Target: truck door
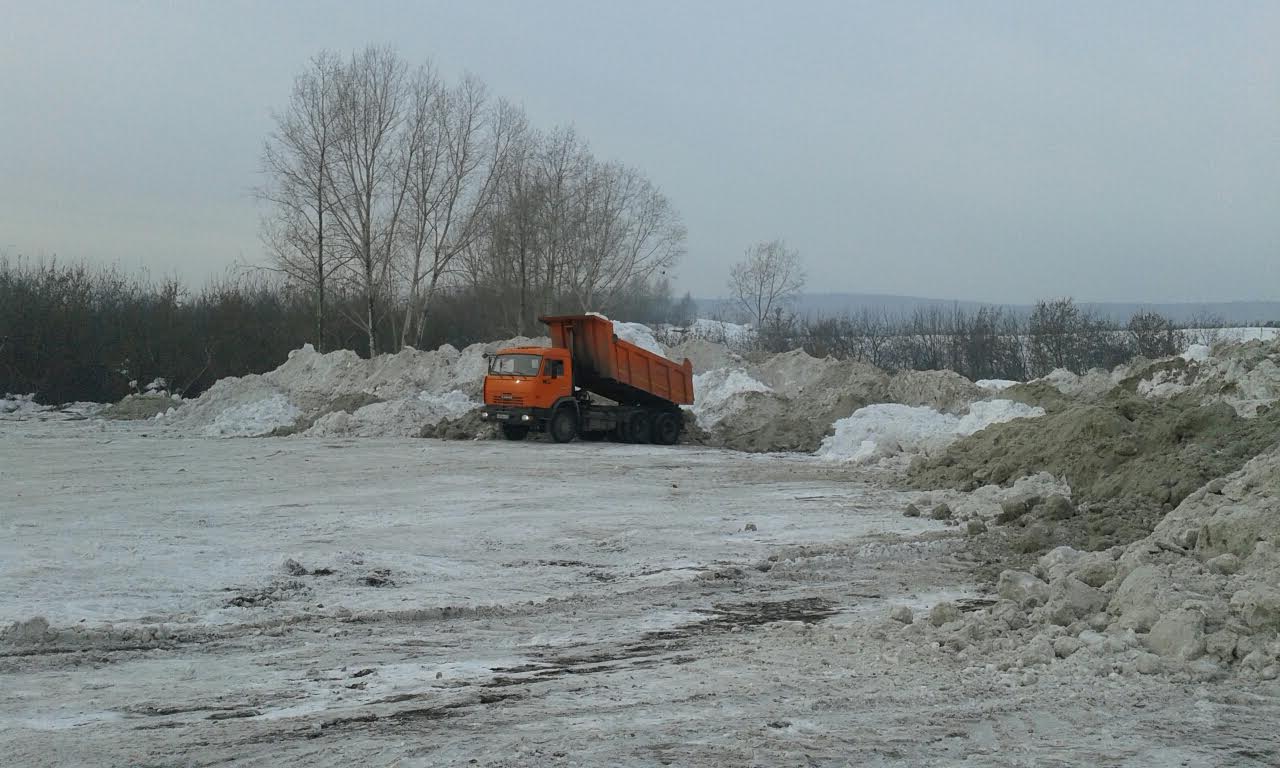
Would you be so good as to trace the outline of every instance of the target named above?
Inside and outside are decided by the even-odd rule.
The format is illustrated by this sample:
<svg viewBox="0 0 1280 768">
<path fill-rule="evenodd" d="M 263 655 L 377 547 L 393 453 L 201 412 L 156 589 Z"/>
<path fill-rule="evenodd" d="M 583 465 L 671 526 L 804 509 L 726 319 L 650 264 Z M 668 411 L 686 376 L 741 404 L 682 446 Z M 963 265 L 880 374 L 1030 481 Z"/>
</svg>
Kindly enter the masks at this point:
<svg viewBox="0 0 1280 768">
<path fill-rule="evenodd" d="M 542 382 L 549 395 L 547 406 L 549 406 L 561 398 L 572 395 L 572 379 L 565 360 L 548 358 L 544 360 L 542 375 Z"/>
</svg>

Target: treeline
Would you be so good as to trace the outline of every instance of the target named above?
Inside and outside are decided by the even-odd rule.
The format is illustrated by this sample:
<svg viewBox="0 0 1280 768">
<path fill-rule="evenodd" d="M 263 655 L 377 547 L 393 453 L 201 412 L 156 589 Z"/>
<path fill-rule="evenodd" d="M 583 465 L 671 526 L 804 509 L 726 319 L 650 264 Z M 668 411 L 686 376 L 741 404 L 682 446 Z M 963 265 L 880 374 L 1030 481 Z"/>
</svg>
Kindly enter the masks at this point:
<svg viewBox="0 0 1280 768">
<path fill-rule="evenodd" d="M 0 259 L 0 393 L 35 393 L 42 402 L 114 401 L 162 377 L 170 390 L 194 397 L 220 378 L 268 371 L 282 363 L 290 351 L 315 340 L 315 295 L 284 280 L 256 273 L 214 281 L 194 292 L 174 280 L 157 280 L 111 268 L 93 268 L 80 264 Z M 440 292 L 424 349 L 447 343 L 459 346 L 513 336 L 510 319 L 495 297 L 462 286 Z M 673 299 L 665 281 L 656 281 L 644 291 L 616 297 L 604 310 L 643 322 L 683 324 L 693 319 L 694 301 Z M 358 316 L 365 298 L 359 291 L 334 291 L 329 298 L 332 321 L 325 325 L 324 346 L 330 349 L 361 349 L 367 342 L 367 328 L 350 318 Z M 397 330 L 389 324 L 380 329 L 380 348 L 397 349 Z M 570 308 L 572 299 L 562 296 L 552 306 Z"/>
<path fill-rule="evenodd" d="M 0 393 L 36 393 L 43 402 L 113 401 L 161 377 L 170 389 L 194 397 L 220 378 L 268 371 L 279 365 L 291 350 L 315 339 L 315 295 L 281 279 L 266 279 L 259 273 L 215 281 L 194 292 L 175 282 L 77 264 L 0 260 Z M 1213 344 L 1222 320 L 1204 316 L 1191 324 L 1198 330 L 1181 329 L 1155 312 L 1137 312 L 1126 325 L 1104 321 L 1065 299 L 1039 302 L 1030 317 L 1020 317 L 1002 307 L 987 307 L 976 310 L 928 308 L 901 318 L 871 311 L 838 318 L 777 317 L 766 323 L 754 346 L 773 352 L 801 347 L 811 354 L 863 361 L 887 369 L 952 369 L 972 379 L 1029 379 L 1062 367 L 1078 373 L 1097 367 L 1109 368 L 1140 355 L 1151 358 L 1176 354 L 1192 343 Z M 509 310 L 496 290 L 462 284 L 439 291 L 422 349 L 508 338 L 515 333 Z M 656 281 L 646 290 L 617 296 L 602 309 L 612 316 L 654 325 L 683 326 L 693 320 L 697 308 L 691 298 L 674 299 L 665 281 Z M 333 293 L 330 299 L 333 314 L 322 341 L 329 349 L 360 349 L 367 341 L 367 329 L 356 319 L 365 298 L 359 290 Z M 395 348 L 397 330 L 388 324 L 379 331 L 382 349 Z M 578 311 L 569 295 L 553 299 L 551 311 Z"/>
<path fill-rule="evenodd" d="M 331 322 L 354 324 L 365 333 L 363 349 L 368 354 L 431 343 L 452 303 L 471 301 L 471 311 L 504 335 L 536 333 L 538 314 L 556 311 L 605 311 L 664 292 L 664 280 L 684 252 L 685 228 L 669 200 L 637 169 L 595 157 L 573 129 L 535 130 L 518 107 L 492 95 L 474 76 L 447 83 L 430 65 L 412 66 L 391 49 L 370 47 L 347 58 L 322 52 L 300 76 L 264 147 L 262 199 L 268 204 L 262 230 L 275 268 L 293 286 L 313 297 L 313 340 L 325 345 Z M 333 297 L 358 298 L 352 307 Z"/>
<path fill-rule="evenodd" d="M 1069 298 L 1038 302 L 1029 316 L 1023 317 L 1006 308 L 995 306 L 971 309 L 922 308 L 905 317 L 870 311 L 841 317 L 815 318 L 777 316 L 762 327 L 757 344 L 768 352 L 802 348 L 812 355 L 856 360 L 889 370 L 953 370 L 973 380 L 994 379 L 1024 380 L 1041 376 L 1061 367 L 1079 374 L 1093 368 L 1111 368 L 1137 357 L 1156 358 L 1178 354 L 1191 343 L 1214 343 L 1222 319 L 1208 316 L 1192 321 L 1193 331 L 1180 328 L 1159 313 L 1138 311 L 1123 325 L 1082 309 Z"/>
</svg>

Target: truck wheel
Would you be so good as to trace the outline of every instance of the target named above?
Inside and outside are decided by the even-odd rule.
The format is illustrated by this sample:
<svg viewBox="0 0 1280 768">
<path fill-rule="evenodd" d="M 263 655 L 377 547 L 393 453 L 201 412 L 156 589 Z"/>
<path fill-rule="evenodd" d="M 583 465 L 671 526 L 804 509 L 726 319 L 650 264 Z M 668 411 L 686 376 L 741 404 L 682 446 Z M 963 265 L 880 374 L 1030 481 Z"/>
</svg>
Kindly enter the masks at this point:
<svg viewBox="0 0 1280 768">
<path fill-rule="evenodd" d="M 550 432 L 554 442 L 565 443 L 572 441 L 577 434 L 577 416 L 569 407 L 562 407 L 553 415 L 550 425 Z"/>
<path fill-rule="evenodd" d="M 679 437 L 681 422 L 680 416 L 671 412 L 662 412 L 655 415 L 652 428 L 652 442 L 659 445 L 674 445 Z"/>
<path fill-rule="evenodd" d="M 627 421 L 627 442 L 641 444 L 649 442 L 650 436 L 650 421 L 649 414 L 643 411 L 636 411 L 631 414 Z"/>
<path fill-rule="evenodd" d="M 502 425 L 501 430 L 506 440 L 514 441 L 520 441 L 525 439 L 529 431 L 528 427 L 513 425 Z"/>
</svg>

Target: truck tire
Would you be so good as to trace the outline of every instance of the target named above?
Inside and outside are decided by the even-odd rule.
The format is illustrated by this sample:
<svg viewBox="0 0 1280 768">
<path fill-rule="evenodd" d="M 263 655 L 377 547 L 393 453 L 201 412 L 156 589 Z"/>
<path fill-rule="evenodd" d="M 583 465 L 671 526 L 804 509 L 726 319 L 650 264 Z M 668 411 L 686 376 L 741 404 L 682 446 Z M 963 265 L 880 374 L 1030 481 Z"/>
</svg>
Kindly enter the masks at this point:
<svg viewBox="0 0 1280 768">
<path fill-rule="evenodd" d="M 558 443 L 567 443 L 572 441 L 577 435 L 578 430 L 577 417 L 573 410 L 568 407 L 562 407 L 554 413 L 549 426 L 549 431 L 553 440 Z"/>
<path fill-rule="evenodd" d="M 514 425 L 507 425 L 505 424 L 501 426 L 501 430 L 506 440 L 515 441 L 520 441 L 525 439 L 529 431 L 529 427 Z"/>
<path fill-rule="evenodd" d="M 675 413 L 664 411 L 654 415 L 652 427 L 652 443 L 660 445 L 673 445 L 678 441 L 681 425 L 681 417 Z"/>
<path fill-rule="evenodd" d="M 643 411 L 634 411 L 629 417 L 626 422 L 627 432 L 626 436 L 629 443 L 643 444 L 649 442 L 651 427 L 651 421 L 647 412 Z"/>
</svg>

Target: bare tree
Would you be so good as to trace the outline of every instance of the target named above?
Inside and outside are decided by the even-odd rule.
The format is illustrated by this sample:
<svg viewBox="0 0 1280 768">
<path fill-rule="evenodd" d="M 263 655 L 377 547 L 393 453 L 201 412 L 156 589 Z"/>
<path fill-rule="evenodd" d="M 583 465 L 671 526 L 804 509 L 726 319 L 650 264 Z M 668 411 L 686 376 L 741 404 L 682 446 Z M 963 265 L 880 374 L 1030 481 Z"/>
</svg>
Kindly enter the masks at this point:
<svg viewBox="0 0 1280 768">
<path fill-rule="evenodd" d="M 1159 358 L 1177 354 L 1184 344 L 1183 334 L 1176 329 L 1172 321 L 1155 311 L 1138 311 L 1130 318 L 1127 328 L 1134 351 L 1137 355 L 1148 358 Z"/>
<path fill-rule="evenodd" d="M 1222 329 L 1227 325 L 1226 320 L 1221 315 L 1205 311 L 1195 313 L 1186 323 L 1182 335 L 1188 343 L 1200 344 L 1212 347 L 1219 343 L 1223 337 Z"/>
<path fill-rule="evenodd" d="M 1030 358 L 1034 375 L 1044 375 L 1055 369 L 1062 368 L 1082 373 L 1081 331 L 1084 321 L 1083 314 L 1070 298 L 1037 301 L 1028 323 Z"/>
<path fill-rule="evenodd" d="M 312 59 L 309 70 L 295 79 L 290 101 L 285 111 L 273 116 L 276 127 L 265 143 L 261 166 L 267 181 L 257 191 L 259 198 L 271 204 L 271 211 L 262 219 L 262 237 L 271 257 L 271 269 L 285 275 L 290 281 L 306 287 L 314 296 L 315 312 L 314 344 L 319 349 L 324 350 L 327 287 L 336 272 L 346 266 L 346 252 L 329 249 L 326 241 L 334 222 L 328 218 L 333 201 L 328 172 L 338 135 L 335 110 L 337 82 L 341 65 L 335 54 L 323 52 Z"/>
<path fill-rule="evenodd" d="M 584 189 L 578 197 L 583 203 L 581 226 L 569 263 L 565 264 L 567 286 L 579 311 L 592 311 L 614 302 L 621 292 L 630 291 L 639 283 L 659 278 L 676 263 L 684 248 L 685 228 L 666 198 L 638 171 L 619 165 L 590 163 Z"/>
<path fill-rule="evenodd" d="M 498 196 L 499 183 L 514 141 L 525 129 L 521 111 L 504 102 L 492 103 L 483 84 L 468 75 L 453 89 L 443 90 L 433 80 L 415 83 L 413 130 L 421 132 L 420 150 L 411 163 L 405 233 L 409 289 L 402 343 L 416 342 L 421 336 L 432 297 L 455 260 L 480 239 L 491 222 L 490 212 Z"/>
<path fill-rule="evenodd" d="M 546 312 L 555 311 L 558 307 L 577 243 L 589 202 L 584 199 L 592 192 L 585 182 L 593 161 L 585 145 L 571 128 L 553 132 L 543 138 L 535 170 L 539 199 L 542 285 L 540 310 Z"/>
<path fill-rule="evenodd" d="M 746 249 L 744 260 L 734 265 L 731 271 L 729 285 L 732 297 L 736 305 L 757 329 L 762 328 L 768 319 L 775 316 L 776 312 L 792 302 L 803 287 L 805 278 L 800 262 L 798 251 L 787 248 L 781 239 L 752 245 Z"/>
<path fill-rule="evenodd" d="M 371 47 L 353 56 L 339 77 L 337 91 L 337 121 L 339 133 L 334 149 L 334 161 L 329 168 L 331 185 L 335 195 L 333 208 L 338 225 L 355 266 L 355 277 L 363 296 L 363 308 L 356 319 L 366 331 L 370 358 L 378 353 L 379 299 L 387 290 L 390 267 L 408 187 L 408 174 L 419 137 L 402 130 L 406 121 L 408 96 L 406 64 L 390 49 Z"/>
</svg>

